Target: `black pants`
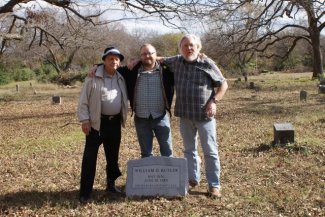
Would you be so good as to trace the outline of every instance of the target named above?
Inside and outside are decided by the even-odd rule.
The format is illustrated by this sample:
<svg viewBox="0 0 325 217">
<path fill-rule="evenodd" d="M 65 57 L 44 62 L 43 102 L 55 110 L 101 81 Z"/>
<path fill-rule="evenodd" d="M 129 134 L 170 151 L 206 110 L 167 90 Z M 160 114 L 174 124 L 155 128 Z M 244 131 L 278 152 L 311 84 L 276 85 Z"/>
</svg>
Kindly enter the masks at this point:
<svg viewBox="0 0 325 217">
<path fill-rule="evenodd" d="M 118 115 L 113 117 L 102 116 L 101 120 L 100 133 L 92 128 L 88 136 L 86 136 L 86 140 L 82 163 L 81 173 L 80 190 L 80 196 L 89 197 L 92 192 L 96 169 L 96 165 L 98 152 L 100 145 L 103 143 L 107 165 L 106 164 L 107 181 L 110 180 L 115 181 L 121 174 L 118 164 L 119 151 L 121 138 L 121 123 L 120 116 Z"/>
</svg>

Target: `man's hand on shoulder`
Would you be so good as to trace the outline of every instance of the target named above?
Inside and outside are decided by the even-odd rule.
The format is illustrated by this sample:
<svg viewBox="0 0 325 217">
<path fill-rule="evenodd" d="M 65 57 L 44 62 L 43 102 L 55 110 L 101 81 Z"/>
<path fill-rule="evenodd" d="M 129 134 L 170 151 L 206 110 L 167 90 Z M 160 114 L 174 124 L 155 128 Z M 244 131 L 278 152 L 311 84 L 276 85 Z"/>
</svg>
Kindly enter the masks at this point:
<svg viewBox="0 0 325 217">
<path fill-rule="evenodd" d="M 132 59 L 128 62 L 127 67 L 130 71 L 131 70 L 141 61 L 138 59 Z"/>
<path fill-rule="evenodd" d="M 205 59 L 209 57 L 204 53 L 199 53 L 198 55 L 201 59 Z"/>
<path fill-rule="evenodd" d="M 96 71 L 98 67 L 98 65 L 94 65 L 90 70 L 87 75 L 89 77 L 95 77 Z"/>
</svg>

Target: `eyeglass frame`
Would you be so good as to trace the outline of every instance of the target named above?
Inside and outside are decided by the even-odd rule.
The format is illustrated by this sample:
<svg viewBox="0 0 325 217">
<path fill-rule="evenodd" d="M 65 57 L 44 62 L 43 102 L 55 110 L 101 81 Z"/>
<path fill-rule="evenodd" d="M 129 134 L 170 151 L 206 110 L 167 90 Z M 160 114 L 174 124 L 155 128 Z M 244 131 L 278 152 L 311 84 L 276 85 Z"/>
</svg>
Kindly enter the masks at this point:
<svg viewBox="0 0 325 217">
<path fill-rule="evenodd" d="M 139 54 L 142 56 L 147 56 L 147 55 L 151 56 L 157 52 L 147 52 L 145 53 Z"/>
</svg>

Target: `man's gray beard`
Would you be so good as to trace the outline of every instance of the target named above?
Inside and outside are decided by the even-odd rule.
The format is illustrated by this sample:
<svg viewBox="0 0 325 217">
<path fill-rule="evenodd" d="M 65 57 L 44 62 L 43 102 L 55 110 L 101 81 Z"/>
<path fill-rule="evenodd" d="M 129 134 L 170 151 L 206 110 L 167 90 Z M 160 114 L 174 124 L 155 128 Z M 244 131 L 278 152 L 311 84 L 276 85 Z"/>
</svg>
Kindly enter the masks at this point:
<svg viewBox="0 0 325 217">
<path fill-rule="evenodd" d="M 192 62 L 196 60 L 198 57 L 198 55 L 192 55 L 188 57 L 185 57 L 185 55 L 182 55 L 184 59 L 188 62 Z"/>
</svg>

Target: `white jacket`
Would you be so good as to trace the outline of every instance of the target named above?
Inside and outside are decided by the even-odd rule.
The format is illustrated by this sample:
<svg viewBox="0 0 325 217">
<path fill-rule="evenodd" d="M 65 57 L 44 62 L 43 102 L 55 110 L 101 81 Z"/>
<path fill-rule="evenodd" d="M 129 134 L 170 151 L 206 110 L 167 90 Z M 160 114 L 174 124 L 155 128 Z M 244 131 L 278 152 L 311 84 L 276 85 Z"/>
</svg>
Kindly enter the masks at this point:
<svg viewBox="0 0 325 217">
<path fill-rule="evenodd" d="M 104 65 L 100 65 L 97 69 L 94 77 L 86 77 L 84 84 L 81 90 L 79 102 L 77 115 L 80 122 L 84 123 L 91 122 L 91 127 L 98 131 L 99 131 L 100 127 L 101 113 L 101 90 L 104 85 L 104 80 L 103 76 L 105 72 L 104 69 Z M 122 118 L 121 123 L 124 128 L 127 117 L 128 106 L 127 101 L 128 99 L 126 86 L 124 78 L 116 71 L 118 78 L 118 84 L 121 90 L 122 101 L 121 110 L 121 116 Z"/>
</svg>

